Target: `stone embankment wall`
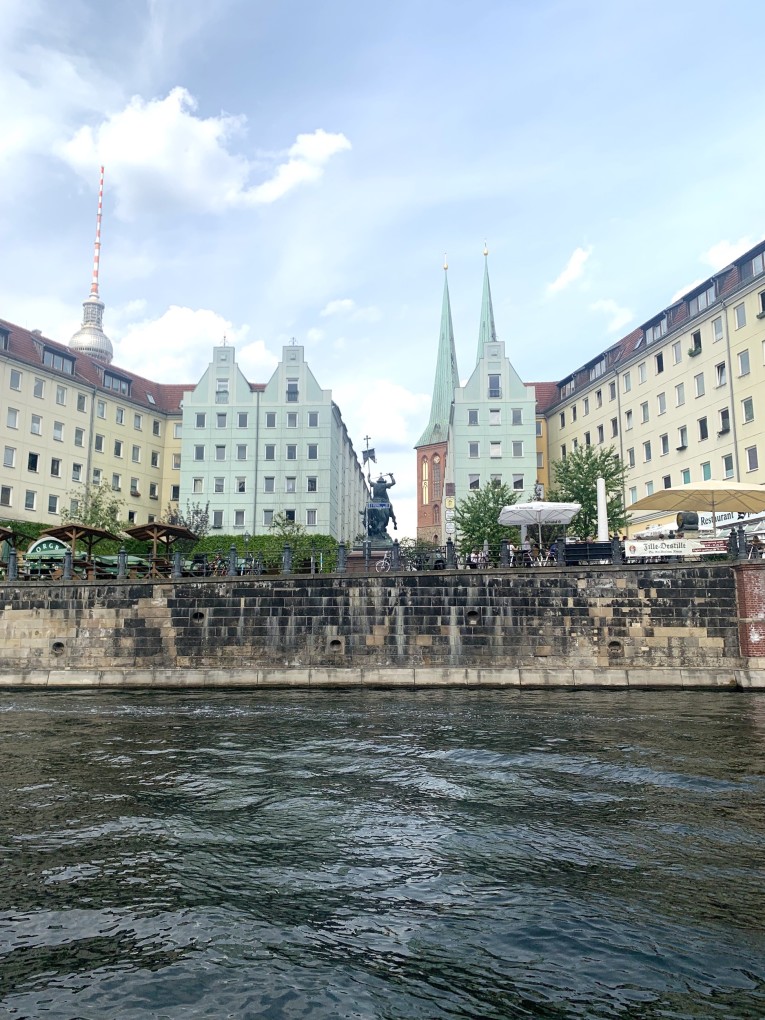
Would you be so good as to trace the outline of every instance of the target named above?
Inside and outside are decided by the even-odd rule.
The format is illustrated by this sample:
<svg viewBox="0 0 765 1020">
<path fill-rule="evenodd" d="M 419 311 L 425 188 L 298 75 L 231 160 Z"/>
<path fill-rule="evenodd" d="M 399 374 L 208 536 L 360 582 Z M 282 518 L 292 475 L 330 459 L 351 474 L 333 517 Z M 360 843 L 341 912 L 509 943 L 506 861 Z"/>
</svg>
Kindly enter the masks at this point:
<svg viewBox="0 0 765 1020">
<path fill-rule="evenodd" d="M 129 581 L 8 585 L 0 586 L 0 684 L 170 686 L 288 684 L 456 684 L 672 686 L 759 686 L 765 675 L 765 661 L 748 657 L 760 650 L 741 646 L 753 631 L 752 618 L 739 619 L 736 566 L 695 564 L 661 567 L 602 567 L 514 571 L 410 573 L 369 577 L 339 576 L 210 579 L 157 583 Z M 762 569 L 743 564 L 752 593 L 765 576 Z"/>
</svg>

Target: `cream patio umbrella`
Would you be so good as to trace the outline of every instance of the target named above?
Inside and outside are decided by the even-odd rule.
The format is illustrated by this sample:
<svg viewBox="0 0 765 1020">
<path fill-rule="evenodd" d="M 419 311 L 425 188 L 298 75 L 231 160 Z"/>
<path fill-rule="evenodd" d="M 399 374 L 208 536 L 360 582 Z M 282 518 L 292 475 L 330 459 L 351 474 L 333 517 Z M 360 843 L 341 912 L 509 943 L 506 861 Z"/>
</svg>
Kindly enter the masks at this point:
<svg viewBox="0 0 765 1020">
<path fill-rule="evenodd" d="M 731 481 L 710 481 L 674 488 L 662 489 L 633 503 L 627 508 L 629 513 L 652 510 L 691 511 L 706 511 L 711 513 L 714 521 L 716 512 L 760 513 L 765 510 L 765 486 Z"/>
<path fill-rule="evenodd" d="M 538 528 L 540 549 L 541 547 L 541 524 L 560 524 L 567 525 L 582 507 L 577 503 L 563 503 L 540 501 L 528 501 L 530 502 L 512 504 L 503 508 L 499 514 L 498 523 L 505 526 L 532 525 L 536 524 Z"/>
</svg>

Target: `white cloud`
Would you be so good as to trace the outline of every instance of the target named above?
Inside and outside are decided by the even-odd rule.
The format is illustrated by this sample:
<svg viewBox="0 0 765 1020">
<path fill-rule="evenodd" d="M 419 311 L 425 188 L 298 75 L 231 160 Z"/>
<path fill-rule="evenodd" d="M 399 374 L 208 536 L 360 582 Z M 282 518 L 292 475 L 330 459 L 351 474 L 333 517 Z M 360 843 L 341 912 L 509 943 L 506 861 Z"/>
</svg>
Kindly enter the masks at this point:
<svg viewBox="0 0 765 1020">
<path fill-rule="evenodd" d="M 373 323 L 380 321 L 383 315 L 377 306 L 358 307 L 353 299 L 345 298 L 331 300 L 319 313 L 321 317 L 344 316 L 350 321 Z"/>
<path fill-rule="evenodd" d="M 592 251 L 592 247 L 585 248 L 579 247 L 574 250 L 563 270 L 555 280 L 547 286 L 547 292 L 551 294 L 556 293 L 564 289 L 577 279 L 581 277 L 584 271 L 585 264 L 589 258 Z"/>
<path fill-rule="evenodd" d="M 670 299 L 669 305 L 673 304 L 690 291 L 692 290 L 703 282 L 705 278 L 698 278 L 682 287 L 674 293 Z"/>
<path fill-rule="evenodd" d="M 714 270 L 719 270 L 728 265 L 737 257 L 753 246 L 755 242 L 748 236 L 744 236 L 735 241 L 722 240 L 713 245 L 700 255 L 701 262 L 708 265 Z"/>
<path fill-rule="evenodd" d="M 316 328 L 309 328 L 306 333 L 306 340 L 310 343 L 318 343 L 324 338 L 325 334 L 323 330 Z"/>
<path fill-rule="evenodd" d="M 632 321 L 633 317 L 633 312 L 629 309 L 618 305 L 617 302 L 611 299 L 601 299 L 594 302 L 590 305 L 591 310 L 604 313 L 610 317 L 607 326 L 607 332 L 615 332 L 620 330 Z"/>
<path fill-rule="evenodd" d="M 176 87 L 164 98 L 147 100 L 135 95 L 121 111 L 109 115 L 96 126 L 84 125 L 65 143 L 58 146 L 58 155 L 88 182 L 92 182 L 96 165 L 106 165 L 111 189 L 116 195 L 118 215 L 130 219 L 139 210 L 170 204 L 211 213 L 275 202 L 299 185 L 318 179 L 332 155 L 352 147 L 346 136 L 318 129 L 310 134 L 300 134 L 287 152 L 254 161 L 231 150 L 233 141 L 245 133 L 246 117 L 226 114 L 204 118 L 196 115 L 197 100 L 184 88 Z M 251 184 L 251 177 L 266 163 L 272 175 L 260 184 Z"/>
</svg>

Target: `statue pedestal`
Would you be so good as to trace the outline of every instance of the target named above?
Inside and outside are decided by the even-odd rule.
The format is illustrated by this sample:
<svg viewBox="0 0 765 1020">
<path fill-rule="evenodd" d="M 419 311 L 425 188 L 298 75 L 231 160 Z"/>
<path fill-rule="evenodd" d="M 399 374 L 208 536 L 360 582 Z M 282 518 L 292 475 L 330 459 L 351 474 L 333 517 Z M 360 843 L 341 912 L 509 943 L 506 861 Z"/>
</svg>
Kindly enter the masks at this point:
<svg viewBox="0 0 765 1020">
<path fill-rule="evenodd" d="M 347 554 L 346 569 L 346 573 L 350 575 L 355 575 L 376 574 L 376 562 L 384 557 L 386 550 L 390 548 L 389 545 L 381 548 L 372 548 L 369 563 L 369 570 L 367 571 L 363 550 L 360 546 L 354 546 L 353 550 Z"/>
</svg>

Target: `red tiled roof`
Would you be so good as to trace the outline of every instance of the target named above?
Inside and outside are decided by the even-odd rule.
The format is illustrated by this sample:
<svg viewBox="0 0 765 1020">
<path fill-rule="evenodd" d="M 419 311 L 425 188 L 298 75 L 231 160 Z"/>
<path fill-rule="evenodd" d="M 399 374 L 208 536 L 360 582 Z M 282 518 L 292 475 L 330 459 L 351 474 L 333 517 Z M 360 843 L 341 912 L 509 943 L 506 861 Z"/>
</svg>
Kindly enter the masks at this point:
<svg viewBox="0 0 765 1020">
<path fill-rule="evenodd" d="M 548 408 L 558 400 L 559 396 L 558 382 L 553 381 L 545 382 L 534 382 L 526 384 L 534 386 L 536 395 L 536 414 L 544 414 Z"/>
</svg>

